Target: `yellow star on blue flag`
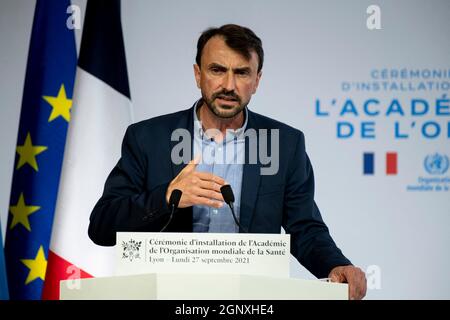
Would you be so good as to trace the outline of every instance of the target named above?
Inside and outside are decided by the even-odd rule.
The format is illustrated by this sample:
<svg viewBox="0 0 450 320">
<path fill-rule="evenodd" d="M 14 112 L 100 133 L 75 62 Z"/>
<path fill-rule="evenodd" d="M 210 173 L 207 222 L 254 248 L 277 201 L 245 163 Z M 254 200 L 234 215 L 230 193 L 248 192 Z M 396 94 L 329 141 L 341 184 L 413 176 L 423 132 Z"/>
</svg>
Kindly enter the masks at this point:
<svg viewBox="0 0 450 320">
<path fill-rule="evenodd" d="M 29 270 L 28 274 L 25 281 L 25 285 L 27 285 L 31 282 L 39 278 L 42 280 L 45 280 L 45 275 L 47 264 L 47 259 L 46 261 L 44 250 L 42 246 L 40 246 L 38 251 L 34 259 L 21 259 L 21 261 Z"/>
<path fill-rule="evenodd" d="M 23 145 L 18 145 L 16 150 L 19 155 L 19 157 L 16 169 L 19 169 L 26 164 L 29 164 L 34 170 L 38 171 L 38 165 L 36 160 L 36 156 L 48 149 L 46 146 L 33 145 L 30 133 L 28 133 L 26 137 L 25 141 Z"/>
<path fill-rule="evenodd" d="M 43 99 L 49 103 L 52 107 L 52 111 L 49 117 L 48 122 L 55 120 L 56 118 L 60 116 L 70 123 L 70 110 L 72 106 L 72 100 L 67 98 L 65 88 L 63 83 L 60 88 L 57 96 L 43 96 Z"/>
<path fill-rule="evenodd" d="M 38 206 L 26 205 L 25 202 L 23 193 L 21 193 L 18 201 L 16 205 L 14 206 L 10 206 L 10 211 L 13 217 L 10 225 L 10 229 L 14 228 L 16 225 L 21 224 L 29 231 L 31 232 L 31 229 L 28 217 L 33 213 L 39 210 L 41 208 Z"/>
</svg>

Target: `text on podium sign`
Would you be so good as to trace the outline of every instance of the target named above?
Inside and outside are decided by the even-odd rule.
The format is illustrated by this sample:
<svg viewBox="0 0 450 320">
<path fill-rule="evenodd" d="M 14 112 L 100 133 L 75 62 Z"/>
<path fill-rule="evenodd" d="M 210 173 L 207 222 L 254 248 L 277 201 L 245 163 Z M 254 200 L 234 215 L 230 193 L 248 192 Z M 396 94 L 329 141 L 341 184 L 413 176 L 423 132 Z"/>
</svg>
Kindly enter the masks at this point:
<svg viewBox="0 0 450 320">
<path fill-rule="evenodd" d="M 283 234 L 239 234 L 217 233 L 172 233 L 118 232 L 117 237 L 117 256 L 116 275 L 123 275 L 149 273 L 211 273 L 234 274 L 262 275 L 280 277 L 289 277 L 290 241 L 289 235 Z"/>
</svg>

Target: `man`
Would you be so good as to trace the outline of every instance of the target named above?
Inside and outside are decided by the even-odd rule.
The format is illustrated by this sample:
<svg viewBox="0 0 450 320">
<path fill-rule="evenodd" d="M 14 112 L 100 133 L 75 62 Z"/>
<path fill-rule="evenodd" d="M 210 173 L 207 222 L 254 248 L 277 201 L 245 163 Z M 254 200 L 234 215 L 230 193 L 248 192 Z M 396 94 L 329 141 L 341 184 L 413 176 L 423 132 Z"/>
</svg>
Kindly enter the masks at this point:
<svg viewBox="0 0 450 320">
<path fill-rule="evenodd" d="M 261 79 L 264 54 L 261 41 L 250 29 L 235 25 L 225 25 L 221 27 L 206 30 L 198 40 L 196 61 L 194 72 L 197 85 L 201 90 L 202 98 L 190 109 L 172 114 L 162 116 L 131 125 L 126 132 L 122 148 L 122 157 L 106 181 L 104 193 L 92 212 L 89 229 L 89 237 L 98 245 L 114 245 L 117 231 L 161 231 L 169 220 L 170 214 L 168 203 L 173 190 L 181 190 L 182 194 L 178 209 L 166 230 L 174 232 L 227 232 L 280 233 L 282 226 L 291 236 L 291 253 L 310 271 L 319 278 L 328 277 L 335 282 L 349 282 L 349 295 L 351 299 L 361 299 L 366 293 L 365 275 L 360 269 L 353 266 L 334 243 L 314 201 L 314 180 L 312 167 L 305 151 L 304 135 L 298 130 L 250 111 L 247 106 Z M 278 165 L 274 174 L 262 174 L 263 165 L 259 159 L 256 163 L 247 161 L 250 151 L 245 139 L 247 132 L 261 132 L 267 130 L 278 133 L 279 141 L 275 141 Z M 195 155 L 187 155 L 188 159 L 196 159 L 184 164 L 174 160 L 174 150 L 176 143 L 171 137 L 174 132 L 181 129 L 189 132 Z M 219 188 L 229 182 L 235 193 L 235 211 L 242 228 L 238 229 L 225 203 Z M 216 160 L 223 159 L 223 148 L 235 150 L 230 161 L 216 164 Z"/>
</svg>

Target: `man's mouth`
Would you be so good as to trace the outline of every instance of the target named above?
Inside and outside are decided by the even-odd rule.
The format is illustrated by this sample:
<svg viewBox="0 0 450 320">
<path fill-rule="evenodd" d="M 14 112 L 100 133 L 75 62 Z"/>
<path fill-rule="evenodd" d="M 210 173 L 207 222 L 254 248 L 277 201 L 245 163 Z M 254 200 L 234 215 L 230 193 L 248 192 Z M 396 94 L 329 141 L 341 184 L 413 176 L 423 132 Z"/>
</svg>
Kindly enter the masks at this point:
<svg viewBox="0 0 450 320">
<path fill-rule="evenodd" d="M 219 96 L 215 99 L 219 99 L 227 101 L 237 102 L 238 100 L 237 98 L 229 96 Z"/>
</svg>

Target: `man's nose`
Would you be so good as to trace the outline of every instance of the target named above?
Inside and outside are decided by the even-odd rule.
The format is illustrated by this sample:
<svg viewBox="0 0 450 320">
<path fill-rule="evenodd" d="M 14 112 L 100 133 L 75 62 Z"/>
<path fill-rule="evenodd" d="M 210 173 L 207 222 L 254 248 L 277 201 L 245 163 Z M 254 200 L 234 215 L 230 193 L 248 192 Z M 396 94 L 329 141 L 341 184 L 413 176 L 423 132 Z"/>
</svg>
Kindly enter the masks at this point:
<svg viewBox="0 0 450 320">
<path fill-rule="evenodd" d="M 235 90 L 235 86 L 236 86 L 234 74 L 231 72 L 227 72 L 223 81 L 223 83 L 222 85 L 224 90 L 231 91 Z"/>
</svg>

